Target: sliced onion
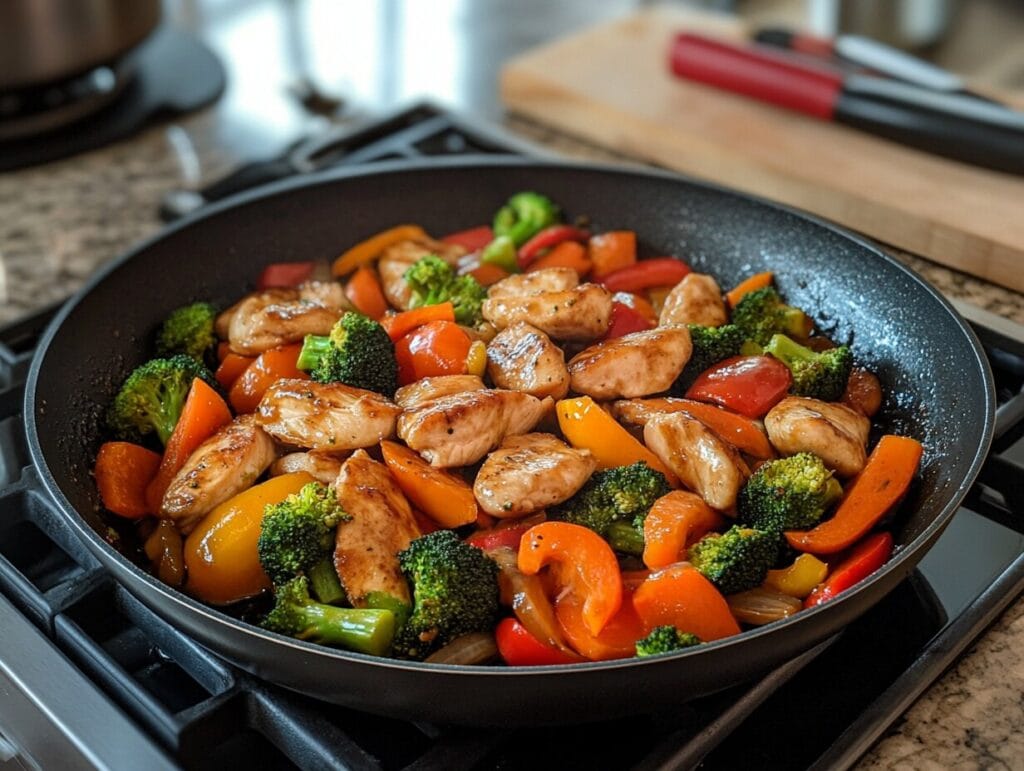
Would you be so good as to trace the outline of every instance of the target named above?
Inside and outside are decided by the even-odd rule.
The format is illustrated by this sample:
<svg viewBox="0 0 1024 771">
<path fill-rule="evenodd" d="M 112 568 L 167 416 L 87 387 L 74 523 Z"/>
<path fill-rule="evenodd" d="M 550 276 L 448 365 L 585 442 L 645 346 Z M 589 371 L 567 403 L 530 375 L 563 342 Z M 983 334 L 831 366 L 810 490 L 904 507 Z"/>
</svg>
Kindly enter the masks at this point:
<svg viewBox="0 0 1024 771">
<path fill-rule="evenodd" d="M 788 617 L 800 611 L 803 603 L 798 599 L 776 591 L 759 587 L 747 591 L 729 595 L 727 601 L 734 616 L 740 622 L 753 625 L 762 625 Z"/>
<path fill-rule="evenodd" d="M 484 664 L 497 658 L 498 654 L 497 646 L 493 635 L 484 633 L 471 633 L 457 638 L 425 659 L 428 663 L 434 663 L 465 665 Z"/>
<path fill-rule="evenodd" d="M 499 582 L 503 602 L 511 606 L 518 620 L 535 638 L 567 653 L 572 653 L 565 640 L 540 576 L 523 574 L 518 568 L 516 551 L 506 546 L 488 552 L 500 567 Z"/>
</svg>

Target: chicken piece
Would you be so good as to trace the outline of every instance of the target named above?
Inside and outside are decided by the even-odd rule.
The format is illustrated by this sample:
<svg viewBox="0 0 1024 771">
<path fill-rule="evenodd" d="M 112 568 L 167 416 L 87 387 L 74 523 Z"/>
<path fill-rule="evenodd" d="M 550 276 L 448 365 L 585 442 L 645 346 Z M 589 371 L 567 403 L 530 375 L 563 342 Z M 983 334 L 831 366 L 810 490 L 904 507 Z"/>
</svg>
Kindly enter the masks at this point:
<svg viewBox="0 0 1024 771">
<path fill-rule="evenodd" d="M 719 511 L 728 512 L 734 509 L 738 493 L 751 472 L 738 451 L 701 422 L 684 413 L 679 412 L 652 416 L 644 427 L 644 442 L 670 470 L 674 472 L 687 487 L 697 494 L 711 507 Z"/>
<path fill-rule="evenodd" d="M 369 457 L 364 451 L 358 451 L 344 462 L 335 482 L 338 502 L 351 519 L 339 523 L 336 533 L 334 565 L 349 600 L 354 607 L 366 607 L 369 593 L 379 592 L 411 605 L 410 589 L 399 566 L 397 555 L 422 534 L 408 502 L 385 466 Z"/>
<path fill-rule="evenodd" d="M 663 326 L 674 324 L 693 324 L 716 327 L 728 323 L 728 318 L 720 288 L 712 276 L 704 274 L 690 273 L 681 282 L 676 285 L 666 297 L 659 318 L 659 324 Z"/>
<path fill-rule="evenodd" d="M 764 419 L 770 442 L 784 456 L 806 451 L 819 456 L 827 467 L 834 470 L 839 477 L 852 477 L 862 470 L 866 461 L 866 446 L 870 429 L 870 419 L 843 404 L 826 402 L 804 397 L 787 397 L 770 410 Z"/>
<path fill-rule="evenodd" d="M 553 343 L 545 333 L 525 322 L 517 322 L 499 333 L 487 347 L 487 371 L 496 387 L 523 392 L 541 398 L 549 396 L 557 400 L 565 396 L 569 388 L 569 374 L 565 364 L 563 351 Z"/>
<path fill-rule="evenodd" d="M 394 434 L 396 418 L 402 412 L 394 403 L 378 393 L 337 383 L 321 383 L 298 379 L 281 379 L 267 389 L 255 413 L 255 418 L 265 431 L 283 444 L 329 452 L 343 451 L 372 446 Z"/>
<path fill-rule="evenodd" d="M 327 335 L 343 313 L 339 310 L 326 307 L 316 302 L 301 299 L 292 301 L 264 304 L 262 298 L 253 297 L 243 302 L 232 317 L 228 333 L 228 341 L 233 352 L 247 356 L 253 356 L 275 347 L 302 340 L 306 335 Z"/>
<path fill-rule="evenodd" d="M 340 311 L 351 310 L 355 308 L 345 295 L 344 286 L 337 281 L 309 280 L 298 285 L 299 299 L 316 303 L 325 307 Z"/>
<path fill-rule="evenodd" d="M 541 400 L 529 395 L 514 391 L 494 389 L 459 393 L 432 400 L 402 414 L 398 420 L 398 434 L 408 446 L 418 452 L 435 467 L 448 467 L 468 465 L 476 462 L 501 443 L 506 436 L 526 433 L 536 425 L 553 404 L 550 398 Z"/>
<path fill-rule="evenodd" d="M 342 463 L 342 458 L 336 455 L 317 452 L 293 452 L 285 455 L 277 459 L 270 467 L 270 476 L 277 476 L 290 473 L 305 472 L 311 475 L 319 482 L 325 485 L 333 484 L 339 473 Z"/>
<path fill-rule="evenodd" d="M 589 347 L 571 359 L 568 366 L 573 391 L 601 400 L 625 397 L 630 398 L 667 391 L 679 376 L 692 353 L 692 347 L 689 330 L 681 326 L 669 326 L 633 333 Z"/>
<path fill-rule="evenodd" d="M 403 277 L 408 268 L 423 257 L 432 254 L 438 256 L 454 267 L 460 257 L 466 253 L 465 248 L 454 244 L 448 244 L 429 238 L 424 239 L 412 239 L 400 242 L 389 247 L 383 252 L 377 266 L 384 294 L 391 305 L 401 310 L 407 310 L 410 306 L 411 291 Z"/>
<path fill-rule="evenodd" d="M 554 339 L 572 341 L 591 341 L 605 334 L 609 325 L 612 306 L 611 294 L 603 286 L 587 283 L 566 291 L 544 292 L 528 296 L 507 296 L 491 297 L 483 302 L 482 311 L 483 317 L 501 330 L 517 322 L 526 322 L 541 330 Z"/>
<path fill-rule="evenodd" d="M 474 485 L 474 494 L 481 508 L 498 518 L 518 518 L 567 500 L 581 488 L 596 468 L 596 462 L 589 450 L 573 449 L 551 434 L 534 433 L 521 436 L 511 436 L 505 439 L 500 448 L 489 455 L 478 472 Z"/>
<path fill-rule="evenodd" d="M 248 295 L 220 313 L 217 317 L 215 323 L 215 332 L 220 339 L 227 341 L 232 320 L 242 304 L 256 299 L 260 307 L 273 304 L 292 302 L 300 299 L 299 291 L 295 288 L 287 287 L 279 287 L 265 290 Z M 256 307 L 252 303 L 250 307 Z"/>
<path fill-rule="evenodd" d="M 173 520 L 178 530 L 184 535 L 188 535 L 206 515 L 220 504 L 248 488 L 269 467 L 277 455 L 273 439 L 249 416 L 242 416 L 223 427 L 196 449 L 171 481 L 161 503 L 160 510 L 161 517 Z"/>
<path fill-rule="evenodd" d="M 462 392 L 484 390 L 486 387 L 481 378 L 475 375 L 448 375 L 423 378 L 413 383 L 399 388 L 395 395 L 395 403 L 404 410 L 409 410 L 431 400 Z"/>
<path fill-rule="evenodd" d="M 580 282 L 579 274 L 572 268 L 557 267 L 544 269 L 528 273 L 514 274 L 492 285 L 488 291 L 488 297 L 493 298 L 517 296 L 519 297 L 530 296 L 544 292 L 558 292 L 576 288 Z"/>
</svg>

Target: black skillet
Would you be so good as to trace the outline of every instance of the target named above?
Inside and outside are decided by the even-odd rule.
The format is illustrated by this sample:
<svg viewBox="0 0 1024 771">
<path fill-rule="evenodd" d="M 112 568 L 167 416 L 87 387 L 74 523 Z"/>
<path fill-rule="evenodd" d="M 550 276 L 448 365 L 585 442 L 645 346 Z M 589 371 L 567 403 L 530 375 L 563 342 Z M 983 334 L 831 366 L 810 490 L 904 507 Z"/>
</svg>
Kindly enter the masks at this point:
<svg viewBox="0 0 1024 771">
<path fill-rule="evenodd" d="M 991 375 L 974 334 L 935 290 L 870 244 L 825 222 L 761 201 L 666 174 L 572 165 L 466 159 L 457 162 L 382 165 L 371 171 L 345 172 L 282 184 L 236 198 L 172 227 L 105 269 L 62 309 L 41 342 L 29 375 L 25 414 L 31 455 L 45 486 L 74 530 L 120 582 L 146 604 L 207 647 L 256 675 L 326 701 L 403 718 L 474 724 L 529 724 L 593 720 L 656 709 L 706 694 L 754 677 L 837 632 L 899 584 L 937 539 L 978 472 L 993 433 L 994 392 Z M 881 429 L 916 436 L 926 445 L 921 478 L 893 522 L 898 554 L 866 581 L 827 604 L 739 636 L 663 657 L 543 668 L 459 667 L 380 659 L 309 644 L 269 633 L 167 587 L 107 543 L 90 468 L 103 432 L 99 420 L 125 374 L 151 354 L 152 331 L 169 310 L 198 298 L 228 304 L 243 294 L 265 263 L 332 258 L 353 242 L 401 222 L 417 222 L 436 235 L 484 223 L 510 194 L 525 189 L 542 191 L 561 203 L 570 215 L 588 215 L 598 229 L 636 229 L 646 254 L 675 254 L 728 287 L 754 272 L 772 270 L 786 299 L 808 310 L 832 339 L 852 343 L 857 358 L 880 375 L 887 396 L 877 422 Z"/>
</svg>

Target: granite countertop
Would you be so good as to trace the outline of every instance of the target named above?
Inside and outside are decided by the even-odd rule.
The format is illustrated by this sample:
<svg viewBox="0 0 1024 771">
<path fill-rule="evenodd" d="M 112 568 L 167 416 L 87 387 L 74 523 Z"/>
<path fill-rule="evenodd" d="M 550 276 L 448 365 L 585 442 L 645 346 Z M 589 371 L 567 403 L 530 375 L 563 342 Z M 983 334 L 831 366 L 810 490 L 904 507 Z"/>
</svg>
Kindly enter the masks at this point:
<svg viewBox="0 0 1024 771">
<path fill-rule="evenodd" d="M 216 179 L 246 154 L 226 128 L 223 104 L 170 124 L 153 127 L 110 147 L 54 163 L 0 175 L 0 324 L 68 296 L 99 266 L 162 227 L 156 211 L 164 193 Z M 938 683 L 929 690 L 859 763 L 861 768 L 1019 767 L 1024 757 L 1024 695 L 1024 601 L 1018 599 Z M 893 251 L 896 257 L 913 268 L 950 298 L 959 300 L 1024 325 L 1024 296 L 904 253 Z M 556 151 L 578 157 L 615 160 L 618 156 L 511 117 L 505 128 Z"/>
</svg>

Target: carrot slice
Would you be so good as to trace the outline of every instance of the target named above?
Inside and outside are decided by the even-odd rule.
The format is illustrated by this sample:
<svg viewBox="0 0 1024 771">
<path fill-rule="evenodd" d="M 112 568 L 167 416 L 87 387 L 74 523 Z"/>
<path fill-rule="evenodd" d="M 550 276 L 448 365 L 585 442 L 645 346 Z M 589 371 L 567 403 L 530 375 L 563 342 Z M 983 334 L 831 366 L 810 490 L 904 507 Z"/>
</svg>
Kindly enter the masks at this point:
<svg viewBox="0 0 1024 771">
<path fill-rule="evenodd" d="M 402 491 L 414 506 L 435 522 L 445 528 L 455 528 L 477 521 L 477 504 L 471 487 L 458 476 L 430 465 L 416 452 L 400 444 L 386 440 L 381 442 L 381 451 L 386 465 Z"/>
<path fill-rule="evenodd" d="M 105 508 L 120 516 L 135 519 L 155 511 L 146 502 L 146 486 L 157 472 L 161 461 L 159 454 L 130 442 L 114 441 L 104 443 L 100 448 L 95 462 L 94 474 L 101 499 Z"/>
<path fill-rule="evenodd" d="M 593 236 L 589 239 L 588 246 L 589 257 L 593 264 L 593 271 L 596 276 L 603 276 L 632 265 L 637 262 L 636 234 L 632 231 L 612 231 Z"/>
<path fill-rule="evenodd" d="M 416 225 L 407 224 L 394 227 L 376 234 L 354 246 L 335 259 L 332 265 L 332 274 L 337 277 L 344 276 L 361 266 L 375 259 L 387 248 L 402 241 L 411 240 L 425 240 L 430 238 L 423 229 Z"/>
<path fill-rule="evenodd" d="M 301 342 L 282 346 L 265 351 L 253 360 L 249 367 L 236 380 L 229 393 L 229 401 L 237 413 L 249 413 L 255 410 L 267 389 L 279 379 L 309 379 L 309 375 L 295 367 L 302 346 Z"/>
<path fill-rule="evenodd" d="M 648 628 L 666 625 L 674 626 L 683 631 L 690 632 L 706 642 L 740 633 L 739 626 L 722 594 L 698 570 L 688 563 L 678 563 L 653 573 L 636 590 L 633 596 L 633 602 L 639 616 Z"/>
<path fill-rule="evenodd" d="M 886 434 L 880 440 L 868 458 L 865 467 L 848 488 L 832 517 L 808 531 L 790 531 L 785 533 L 786 539 L 794 548 L 814 554 L 832 554 L 848 548 L 870 531 L 900 499 L 908 488 L 917 472 L 923 451 L 922 445 L 916 439 Z"/>
<path fill-rule="evenodd" d="M 345 286 L 346 297 L 353 303 L 359 312 L 375 320 L 381 319 L 390 307 L 384 295 L 377 273 L 372 267 L 362 266 L 356 270 Z"/>
<path fill-rule="evenodd" d="M 249 357 L 229 352 L 221 360 L 221 362 L 215 374 L 215 378 L 222 388 L 229 389 L 249 366 L 253 362 L 255 357 Z"/>
<path fill-rule="evenodd" d="M 743 297 L 748 293 L 769 286 L 773 280 L 773 272 L 769 271 L 752 275 L 743 281 L 730 291 L 726 293 L 726 298 L 730 307 L 735 307 Z"/>
<path fill-rule="evenodd" d="M 662 568 L 679 561 L 681 553 L 687 545 L 694 542 L 710 531 L 719 529 L 724 526 L 724 518 L 708 506 L 699 496 L 687 491 L 674 491 L 656 500 L 644 521 L 644 545 L 643 561 L 651 569 Z"/>
<path fill-rule="evenodd" d="M 527 273 L 550 268 L 573 268 L 583 279 L 593 268 L 593 263 L 587 255 L 587 249 L 581 244 L 574 241 L 564 241 L 554 247 L 546 254 L 530 264 L 526 271 Z"/>
<path fill-rule="evenodd" d="M 223 362 L 225 358 L 231 351 L 229 343 L 225 341 L 222 341 L 217 344 L 217 356 L 218 362 Z"/>
<path fill-rule="evenodd" d="M 159 510 L 162 499 L 171 481 L 194 451 L 220 428 L 232 421 L 230 409 L 219 394 L 201 379 L 196 378 L 190 389 L 178 421 L 168 440 L 158 471 L 146 487 L 146 498 L 150 512 L 155 513 Z"/>
<path fill-rule="evenodd" d="M 424 306 L 384 317 L 379 321 L 391 339 L 396 342 L 413 330 L 432 321 L 455 321 L 454 306 L 450 301 L 433 305 Z"/>
</svg>

